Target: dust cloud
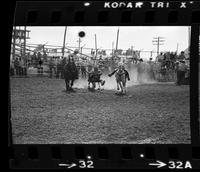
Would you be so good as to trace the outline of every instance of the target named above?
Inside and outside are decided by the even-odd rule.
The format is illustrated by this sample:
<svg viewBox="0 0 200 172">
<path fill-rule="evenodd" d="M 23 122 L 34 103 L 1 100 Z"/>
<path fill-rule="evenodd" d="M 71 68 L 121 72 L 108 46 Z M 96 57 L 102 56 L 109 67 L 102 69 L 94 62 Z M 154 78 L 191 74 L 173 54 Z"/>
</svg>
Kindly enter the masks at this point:
<svg viewBox="0 0 200 172">
<path fill-rule="evenodd" d="M 129 72 L 130 80 L 131 81 L 127 81 L 127 87 L 131 87 L 135 85 L 146 84 L 152 84 L 157 82 L 155 79 L 154 73 L 149 64 L 148 64 L 144 62 L 140 64 L 130 64 L 124 68 Z M 117 88 L 116 80 L 115 79 L 115 75 L 109 77 L 108 74 L 103 74 L 101 77 L 102 80 L 105 80 L 105 85 L 100 87 L 103 89 L 108 90 L 113 90 Z M 83 89 L 88 87 L 88 78 L 81 78 L 81 76 L 80 75 L 79 79 L 74 82 L 74 87 L 77 88 L 83 88 Z M 98 84 L 96 86 L 98 89 Z M 112 72 L 111 70 L 110 73 Z"/>
</svg>

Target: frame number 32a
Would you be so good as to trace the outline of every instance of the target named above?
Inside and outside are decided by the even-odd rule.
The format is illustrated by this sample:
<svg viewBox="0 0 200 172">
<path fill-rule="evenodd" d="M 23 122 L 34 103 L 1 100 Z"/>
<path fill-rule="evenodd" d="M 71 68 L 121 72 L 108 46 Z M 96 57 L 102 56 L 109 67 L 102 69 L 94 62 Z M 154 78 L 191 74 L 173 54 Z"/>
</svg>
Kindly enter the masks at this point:
<svg viewBox="0 0 200 172">
<path fill-rule="evenodd" d="M 190 162 L 188 161 L 185 162 L 185 163 L 181 161 L 169 161 L 168 164 L 168 168 L 173 169 L 188 169 L 186 168 L 192 169 L 192 166 Z"/>
</svg>

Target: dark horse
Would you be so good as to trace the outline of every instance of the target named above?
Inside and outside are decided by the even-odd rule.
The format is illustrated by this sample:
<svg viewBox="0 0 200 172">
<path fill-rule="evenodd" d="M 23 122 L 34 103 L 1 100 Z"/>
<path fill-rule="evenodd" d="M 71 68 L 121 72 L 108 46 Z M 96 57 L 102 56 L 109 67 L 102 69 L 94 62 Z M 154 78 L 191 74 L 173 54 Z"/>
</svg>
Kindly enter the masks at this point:
<svg viewBox="0 0 200 172">
<path fill-rule="evenodd" d="M 70 56 L 67 62 L 64 67 L 64 76 L 66 87 L 66 91 L 73 91 L 72 87 L 74 82 L 74 80 L 78 79 L 78 71 L 74 61 L 72 57 L 71 59 Z"/>
</svg>

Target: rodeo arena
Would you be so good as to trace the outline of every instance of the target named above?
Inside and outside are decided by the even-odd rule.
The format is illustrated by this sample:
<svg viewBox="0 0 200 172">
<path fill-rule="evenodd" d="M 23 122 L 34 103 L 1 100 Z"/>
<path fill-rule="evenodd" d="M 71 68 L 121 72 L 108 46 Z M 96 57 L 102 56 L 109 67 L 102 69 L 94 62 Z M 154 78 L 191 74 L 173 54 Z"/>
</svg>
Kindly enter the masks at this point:
<svg viewBox="0 0 200 172">
<path fill-rule="evenodd" d="M 28 44 L 26 39 L 30 39 L 28 30 L 24 27 L 14 27 L 13 31 L 12 40 L 10 62 L 10 89 L 13 142 L 17 144 L 43 144 L 100 143 L 160 144 L 175 144 L 190 143 L 190 115 L 189 96 L 190 64 L 189 47 L 179 52 L 134 50 L 131 46 L 124 50 L 118 49 L 119 33 L 119 29 L 117 35 L 116 48 L 110 49 L 98 49 L 95 34 L 95 44 L 94 48 L 82 46 L 73 47 L 65 43 L 66 29 L 64 35 L 63 46 L 51 45 L 46 42 L 39 44 Z M 77 36 L 79 40 L 86 36 L 84 32 L 78 32 Z M 143 54 L 149 54 L 149 59 L 143 59 Z M 85 49 L 88 53 L 83 53 Z"/>
</svg>

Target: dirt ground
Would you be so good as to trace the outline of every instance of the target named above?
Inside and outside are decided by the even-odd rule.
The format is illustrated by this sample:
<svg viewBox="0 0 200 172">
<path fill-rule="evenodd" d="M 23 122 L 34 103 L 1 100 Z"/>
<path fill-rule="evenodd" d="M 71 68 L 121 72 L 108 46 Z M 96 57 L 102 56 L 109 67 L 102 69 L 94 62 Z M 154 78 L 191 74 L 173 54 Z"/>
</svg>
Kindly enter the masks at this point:
<svg viewBox="0 0 200 172">
<path fill-rule="evenodd" d="M 15 144 L 57 144 L 80 143 L 120 143 L 143 144 L 147 143 L 154 144 L 190 144 L 190 128 L 189 85 L 177 86 L 172 83 L 156 83 L 152 84 L 136 85 L 128 88 L 127 96 L 119 96 L 115 94 L 116 90 L 106 90 L 90 92 L 86 89 L 75 89 L 76 93 L 65 93 L 65 87 L 64 80 L 60 79 L 52 79 L 44 77 L 36 78 L 10 78 L 11 100 L 11 110 L 12 122 L 13 140 Z"/>
</svg>

